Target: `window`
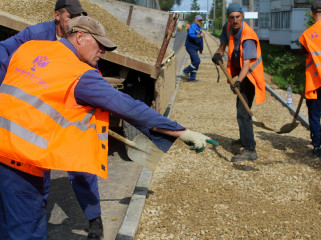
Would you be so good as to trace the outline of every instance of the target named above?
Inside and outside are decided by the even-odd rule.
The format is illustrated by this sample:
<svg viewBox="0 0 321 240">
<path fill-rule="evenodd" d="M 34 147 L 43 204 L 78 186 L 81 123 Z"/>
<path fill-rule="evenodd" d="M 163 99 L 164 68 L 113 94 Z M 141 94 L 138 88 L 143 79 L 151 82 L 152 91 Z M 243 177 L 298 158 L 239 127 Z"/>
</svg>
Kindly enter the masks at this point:
<svg viewBox="0 0 321 240">
<path fill-rule="evenodd" d="M 259 27 L 262 28 L 269 28 L 269 13 L 263 13 L 259 12 L 258 20 L 259 22 Z"/>
<path fill-rule="evenodd" d="M 271 29 L 290 29 L 290 11 L 283 11 L 279 12 L 272 12 L 271 15 Z"/>
<path fill-rule="evenodd" d="M 249 0 L 242 0 L 242 5 L 245 6 L 249 6 Z"/>
</svg>

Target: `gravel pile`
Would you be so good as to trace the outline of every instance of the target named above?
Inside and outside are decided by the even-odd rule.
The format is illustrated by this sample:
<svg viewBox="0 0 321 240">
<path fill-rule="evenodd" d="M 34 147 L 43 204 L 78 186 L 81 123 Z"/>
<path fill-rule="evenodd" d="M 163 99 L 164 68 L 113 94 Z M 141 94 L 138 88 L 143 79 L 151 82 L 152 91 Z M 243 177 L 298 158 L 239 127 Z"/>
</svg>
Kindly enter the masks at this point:
<svg viewBox="0 0 321 240">
<path fill-rule="evenodd" d="M 125 24 L 103 8 L 94 3 L 89 0 L 80 0 L 82 7 L 88 14 L 88 15 L 93 17 L 100 21 L 105 27 L 108 38 L 118 45 L 116 52 L 123 55 L 145 62 L 152 65 L 155 65 L 159 52 L 160 47 L 148 41 L 148 40 L 137 33 Z M 56 0 L 0 0 L 0 10 L 19 17 L 33 24 L 46 21 L 50 21 L 54 19 L 53 13 Z M 168 49 L 165 58 L 169 57 L 173 54 L 172 50 Z"/>
<path fill-rule="evenodd" d="M 229 160 L 240 148 L 231 144 L 232 140 L 239 138 L 235 104 L 236 96 L 232 94 L 230 89 L 222 72 L 220 83 L 216 83 L 217 74 L 205 45 L 204 52 L 198 75 L 199 83 L 181 82 L 172 112 L 171 119 L 177 121 L 186 127 L 206 134 L 219 142 L 221 146 L 215 147 L 209 146 L 203 153 L 197 154 L 190 151 L 182 142 L 177 141 L 163 158 L 153 175 L 153 179 L 149 189 L 149 193 L 135 240 L 156 239 L 174 239 L 189 240 L 204 239 L 208 240 L 217 239 L 320 239 L 321 227 L 321 191 L 320 180 L 321 160 L 309 158 L 307 151 L 311 149 L 309 131 L 300 125 L 291 133 L 280 135 L 260 128 L 254 127 L 257 149 L 259 158 L 255 161 L 233 163 Z M 267 92 L 267 101 L 260 105 L 254 105 L 252 109 L 257 120 L 276 130 L 280 129 L 283 125 L 292 121 L 293 117 L 288 110 L 284 107 Z M 207 39 L 213 53 L 218 46 L 212 39 Z M 299 95 L 294 96 L 298 100 Z"/>
</svg>

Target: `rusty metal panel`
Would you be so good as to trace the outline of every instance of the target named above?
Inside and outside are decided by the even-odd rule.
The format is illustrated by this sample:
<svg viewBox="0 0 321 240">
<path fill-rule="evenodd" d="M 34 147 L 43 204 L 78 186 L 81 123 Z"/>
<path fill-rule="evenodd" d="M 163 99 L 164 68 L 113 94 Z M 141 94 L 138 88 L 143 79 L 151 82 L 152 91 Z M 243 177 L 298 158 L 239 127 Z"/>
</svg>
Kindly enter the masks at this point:
<svg viewBox="0 0 321 240">
<path fill-rule="evenodd" d="M 165 111 L 167 107 L 170 102 L 173 95 L 175 91 L 176 85 L 176 56 L 175 56 L 173 57 L 172 57 L 170 62 L 166 63 L 161 69 L 159 73 L 159 75 L 156 81 L 155 82 L 155 90 L 154 109 L 158 112 L 162 114 L 164 114 Z"/>
<path fill-rule="evenodd" d="M 90 0 L 99 5 L 123 22 L 127 23 L 128 18 L 128 14 L 130 11 L 130 7 L 133 6 L 133 9 L 131 13 L 130 23 L 130 27 L 138 33 L 143 36 L 151 42 L 158 45 L 162 45 L 165 30 L 167 25 L 167 20 L 170 13 L 168 12 L 130 4 L 123 2 L 112 0 Z"/>
</svg>

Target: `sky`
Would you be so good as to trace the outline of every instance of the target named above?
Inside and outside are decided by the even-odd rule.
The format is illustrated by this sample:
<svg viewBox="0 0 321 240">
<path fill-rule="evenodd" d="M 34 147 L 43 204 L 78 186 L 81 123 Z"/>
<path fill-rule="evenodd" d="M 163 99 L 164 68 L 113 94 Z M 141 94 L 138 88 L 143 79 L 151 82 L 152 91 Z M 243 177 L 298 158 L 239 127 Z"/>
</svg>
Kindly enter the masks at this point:
<svg viewBox="0 0 321 240">
<path fill-rule="evenodd" d="M 177 11 L 183 11 L 190 10 L 192 2 L 192 0 L 182 0 L 182 2 L 180 6 L 174 5 L 174 8 L 173 6 L 172 10 Z M 198 0 L 198 4 L 200 5 L 200 10 L 209 11 L 210 11 L 211 7 L 213 3 L 213 0 Z M 207 1 L 208 3 L 208 10 L 207 7 Z M 229 2 L 228 0 L 225 2 Z"/>
</svg>

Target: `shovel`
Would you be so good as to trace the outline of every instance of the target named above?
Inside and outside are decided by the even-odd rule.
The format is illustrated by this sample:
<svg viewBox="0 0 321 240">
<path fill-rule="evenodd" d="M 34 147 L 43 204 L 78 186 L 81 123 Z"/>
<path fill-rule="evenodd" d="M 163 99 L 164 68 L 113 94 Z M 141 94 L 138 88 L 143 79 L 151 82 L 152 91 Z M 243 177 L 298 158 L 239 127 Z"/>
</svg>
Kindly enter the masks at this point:
<svg viewBox="0 0 321 240">
<path fill-rule="evenodd" d="M 297 118 L 302 104 L 305 93 L 305 90 L 303 90 L 301 94 L 301 96 L 295 113 L 294 118 L 292 122 L 284 125 L 285 126 L 282 126 L 279 132 L 276 132 L 279 134 L 288 133 L 295 129 L 299 124 L 299 122 L 297 122 Z"/>
<path fill-rule="evenodd" d="M 209 52 L 212 58 L 212 56 L 213 56 L 208 43 L 205 36 L 204 37 L 205 41 Z M 217 83 L 219 83 L 220 77 L 220 73 L 216 64 L 214 64 L 216 68 L 218 74 Z M 206 34 L 207 36 L 207 33 Z"/>
<path fill-rule="evenodd" d="M 266 126 L 265 125 L 263 122 L 258 122 L 255 118 L 253 114 L 246 101 L 245 100 L 237 87 L 234 88 L 234 89 L 237 95 L 244 106 L 246 110 L 250 116 L 253 124 L 258 127 L 271 131 L 276 131 Z M 220 62 L 219 60 L 219 64 L 222 70 L 228 79 L 231 85 L 233 86 L 235 82 L 230 76 L 224 66 L 221 60 Z"/>
<path fill-rule="evenodd" d="M 127 154 L 130 159 L 138 163 L 144 167 L 152 171 L 154 171 L 163 154 L 163 152 L 148 138 L 145 135 L 141 134 L 138 135 L 131 141 L 116 133 L 111 130 L 108 131 L 109 136 L 110 136 L 124 143 L 129 146 L 128 151 L 127 149 Z"/>
</svg>

